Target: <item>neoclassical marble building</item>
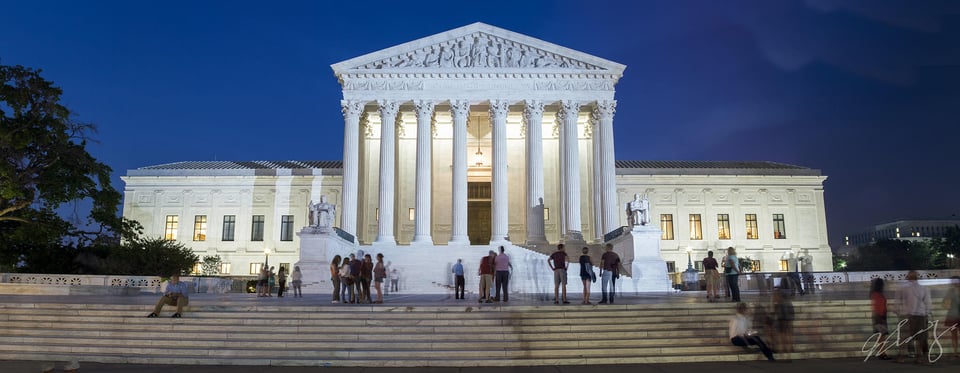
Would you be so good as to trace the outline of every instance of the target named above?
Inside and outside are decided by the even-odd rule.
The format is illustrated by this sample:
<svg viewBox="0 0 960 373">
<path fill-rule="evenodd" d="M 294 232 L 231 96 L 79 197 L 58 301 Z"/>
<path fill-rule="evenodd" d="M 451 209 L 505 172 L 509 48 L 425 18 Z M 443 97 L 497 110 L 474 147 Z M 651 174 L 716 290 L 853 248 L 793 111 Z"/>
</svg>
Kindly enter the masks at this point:
<svg viewBox="0 0 960 373">
<path fill-rule="evenodd" d="M 265 260 L 265 249 L 269 249 L 271 263 L 295 263 L 300 245 L 295 233 L 308 224 L 308 204 L 324 195 L 339 208 L 335 221 L 343 236 L 361 247 L 379 251 L 424 248 L 438 252 L 455 248 L 485 252 L 487 245 L 517 245 L 543 253 L 559 242 L 596 248 L 626 225 L 625 204 L 641 193 L 650 197 L 652 224 L 660 223 L 662 256 L 675 273 L 686 268 L 688 254 L 697 260 L 707 252 L 733 246 L 765 271 L 779 271 L 791 253 L 811 256 L 816 271 L 831 269 L 823 200 L 823 177 L 818 170 L 770 162 L 616 161 L 614 155 L 615 86 L 625 69 L 623 65 L 479 22 L 334 64 L 332 68 L 343 89 L 344 148 L 343 161 L 179 162 L 127 171 L 123 216 L 142 222 L 147 234 L 180 240 L 202 255 L 221 255 L 227 272 L 243 276 Z"/>
</svg>

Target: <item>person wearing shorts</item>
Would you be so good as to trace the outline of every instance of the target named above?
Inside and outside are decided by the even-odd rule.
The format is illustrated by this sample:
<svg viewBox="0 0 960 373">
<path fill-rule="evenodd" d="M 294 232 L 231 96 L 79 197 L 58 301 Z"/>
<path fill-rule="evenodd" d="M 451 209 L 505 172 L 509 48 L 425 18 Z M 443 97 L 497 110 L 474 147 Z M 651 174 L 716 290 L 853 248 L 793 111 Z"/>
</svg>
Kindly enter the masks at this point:
<svg viewBox="0 0 960 373">
<path fill-rule="evenodd" d="M 571 303 L 567 299 L 567 269 L 568 265 L 567 254 L 565 253 L 563 244 L 558 244 L 557 249 L 548 259 L 548 264 L 553 272 L 555 289 L 554 304 L 559 304 L 562 299 L 562 304 L 567 304 Z M 561 286 L 562 284 L 562 298 L 559 298 Z"/>
</svg>

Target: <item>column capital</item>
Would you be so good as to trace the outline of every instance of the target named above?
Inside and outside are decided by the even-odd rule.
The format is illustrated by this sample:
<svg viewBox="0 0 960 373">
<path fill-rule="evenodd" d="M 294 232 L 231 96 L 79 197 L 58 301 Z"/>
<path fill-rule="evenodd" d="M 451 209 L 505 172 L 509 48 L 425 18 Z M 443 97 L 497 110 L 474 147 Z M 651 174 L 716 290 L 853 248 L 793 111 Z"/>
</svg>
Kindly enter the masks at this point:
<svg viewBox="0 0 960 373">
<path fill-rule="evenodd" d="M 601 119 L 611 117 L 615 114 L 617 101 L 615 100 L 604 100 L 602 101 L 597 101 L 594 109 L 594 113 Z"/>
<path fill-rule="evenodd" d="M 341 100 L 341 109 L 345 119 L 348 119 L 358 117 L 362 114 L 365 103 L 361 101 L 351 100 Z"/>
<path fill-rule="evenodd" d="M 461 117 L 465 118 L 468 116 L 470 108 L 470 103 L 466 100 L 450 100 L 450 108 L 451 114 L 455 117 Z"/>
<path fill-rule="evenodd" d="M 509 108 L 509 102 L 505 100 L 499 99 L 494 100 L 490 100 L 490 113 L 491 117 L 501 117 L 505 118 L 508 112 Z"/>
<path fill-rule="evenodd" d="M 561 101 L 560 110 L 556 113 L 562 120 L 566 120 L 569 118 L 576 120 L 579 113 L 580 106 L 580 102 L 568 100 L 563 100 L 565 101 Z"/>
<path fill-rule="evenodd" d="M 418 118 L 427 118 L 431 116 L 433 112 L 436 102 L 432 101 L 424 100 L 415 100 L 414 103 L 416 110 Z"/>
<path fill-rule="evenodd" d="M 399 109 L 399 102 L 395 101 L 385 100 L 378 100 L 377 103 L 382 116 L 395 116 Z"/>
<path fill-rule="evenodd" d="M 525 119 L 529 120 L 532 117 L 542 117 L 544 109 L 544 103 L 539 100 L 525 100 L 524 114 Z"/>
</svg>

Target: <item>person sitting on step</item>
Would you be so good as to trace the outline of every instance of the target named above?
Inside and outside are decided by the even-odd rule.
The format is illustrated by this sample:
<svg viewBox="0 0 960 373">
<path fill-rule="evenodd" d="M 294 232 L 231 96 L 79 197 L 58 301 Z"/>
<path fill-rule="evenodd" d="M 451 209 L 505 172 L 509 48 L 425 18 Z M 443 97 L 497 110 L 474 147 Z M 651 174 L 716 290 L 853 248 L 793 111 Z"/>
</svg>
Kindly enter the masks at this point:
<svg viewBox="0 0 960 373">
<path fill-rule="evenodd" d="M 772 350 L 768 346 L 755 332 L 750 330 L 751 325 L 749 320 L 746 315 L 747 311 L 747 304 L 739 302 L 736 307 L 736 314 L 729 320 L 729 336 L 732 344 L 737 346 L 746 347 L 750 345 L 757 345 L 769 361 L 775 361 Z"/>
<path fill-rule="evenodd" d="M 170 277 L 170 278 L 163 296 L 160 299 L 156 305 L 153 312 L 146 316 L 150 318 L 158 317 L 164 305 L 173 305 L 177 306 L 177 312 L 171 316 L 174 318 L 179 318 L 182 316 L 183 308 L 188 305 L 189 301 L 188 297 L 189 289 L 187 284 L 179 281 L 179 275 L 175 274 Z"/>
</svg>

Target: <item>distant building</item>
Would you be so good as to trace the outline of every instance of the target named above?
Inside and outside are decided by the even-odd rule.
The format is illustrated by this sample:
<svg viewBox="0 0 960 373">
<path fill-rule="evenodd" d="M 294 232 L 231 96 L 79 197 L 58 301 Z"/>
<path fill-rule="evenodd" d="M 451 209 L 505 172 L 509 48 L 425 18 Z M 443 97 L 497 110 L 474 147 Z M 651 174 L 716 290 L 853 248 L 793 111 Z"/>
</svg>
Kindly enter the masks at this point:
<svg viewBox="0 0 960 373">
<path fill-rule="evenodd" d="M 919 240 L 926 240 L 943 237 L 948 228 L 960 226 L 960 219 L 922 219 L 918 220 L 899 220 L 887 223 L 878 224 L 867 228 L 856 234 L 848 235 L 844 237 L 844 246 L 857 247 L 868 245 L 884 239 Z"/>
</svg>

